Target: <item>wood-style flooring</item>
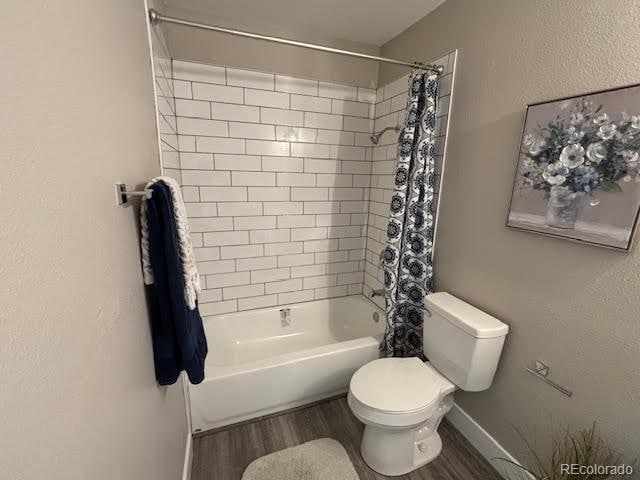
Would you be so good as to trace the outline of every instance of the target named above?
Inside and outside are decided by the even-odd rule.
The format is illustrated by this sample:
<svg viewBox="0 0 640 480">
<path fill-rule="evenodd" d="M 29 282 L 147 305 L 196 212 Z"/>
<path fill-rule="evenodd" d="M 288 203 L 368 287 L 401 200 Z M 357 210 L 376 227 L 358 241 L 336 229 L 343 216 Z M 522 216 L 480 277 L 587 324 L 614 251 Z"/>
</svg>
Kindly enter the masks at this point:
<svg viewBox="0 0 640 480">
<path fill-rule="evenodd" d="M 445 418 L 439 429 L 443 444 L 442 453 L 431 463 L 406 475 L 398 477 L 385 477 L 371 470 L 362 460 L 359 450 L 363 426 L 352 414 L 344 396 L 303 408 L 221 429 L 210 434 L 203 434 L 194 438 L 193 462 L 191 480 L 240 480 L 244 469 L 254 460 L 264 455 L 315 439 L 326 437 L 338 440 L 346 449 L 361 480 L 376 480 L 388 478 L 403 480 L 498 480 L 503 479 L 493 468 Z"/>
</svg>

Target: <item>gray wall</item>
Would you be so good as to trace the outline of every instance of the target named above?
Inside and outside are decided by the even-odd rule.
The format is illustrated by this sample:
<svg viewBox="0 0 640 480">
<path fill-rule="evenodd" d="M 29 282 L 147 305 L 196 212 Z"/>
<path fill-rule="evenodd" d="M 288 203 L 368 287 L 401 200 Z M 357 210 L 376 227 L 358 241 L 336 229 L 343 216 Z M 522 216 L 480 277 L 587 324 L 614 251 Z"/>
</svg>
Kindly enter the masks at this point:
<svg viewBox="0 0 640 480">
<path fill-rule="evenodd" d="M 431 59 L 458 47 L 459 57 L 440 214 L 436 260 L 437 289 L 449 291 L 501 318 L 512 327 L 493 388 L 485 393 L 457 393 L 457 402 L 512 452 L 520 453 L 522 445 L 511 425 L 518 426 L 543 441 L 551 429 L 563 424 L 586 426 L 595 420 L 605 437 L 630 458 L 637 458 L 640 441 L 640 302 L 640 248 L 626 254 L 508 229 L 505 225 L 526 103 L 640 82 L 637 59 L 640 52 L 640 4 L 634 0 L 576 0 L 550 1 L 510 0 L 450 0 L 382 47 L 383 56 Z M 570 400 L 523 371 L 524 366 L 539 357 L 552 365 L 551 376 L 576 392 Z M 383 66 L 378 82 L 382 85 L 406 72 Z"/>
<path fill-rule="evenodd" d="M 167 24 L 167 40 L 174 59 L 255 70 L 368 88 L 375 88 L 378 70 L 377 62 L 369 61 L 295 47 L 281 45 L 186 27 Z M 316 32 L 301 32 L 294 29 L 248 23 L 242 24 L 234 23 L 217 18 L 178 9 L 170 9 L 165 13 L 200 22 L 264 34 L 288 38 L 300 41 L 320 44 L 340 49 L 353 50 L 368 54 L 377 55 L 379 50 L 377 46 L 328 38 Z"/>
<path fill-rule="evenodd" d="M 134 209 L 116 207 L 113 185 L 118 179 L 133 185 L 160 173 L 148 41 L 142 0 L 34 2 L 6 1 L 0 19 L 0 106 L 0 157 L 3 163 L 0 178 L 0 339 L 0 379 L 0 479 L 124 479 L 175 480 L 181 477 L 187 430 L 182 387 L 160 388 L 155 383 L 147 312 L 140 269 L 137 221 Z"/>
</svg>

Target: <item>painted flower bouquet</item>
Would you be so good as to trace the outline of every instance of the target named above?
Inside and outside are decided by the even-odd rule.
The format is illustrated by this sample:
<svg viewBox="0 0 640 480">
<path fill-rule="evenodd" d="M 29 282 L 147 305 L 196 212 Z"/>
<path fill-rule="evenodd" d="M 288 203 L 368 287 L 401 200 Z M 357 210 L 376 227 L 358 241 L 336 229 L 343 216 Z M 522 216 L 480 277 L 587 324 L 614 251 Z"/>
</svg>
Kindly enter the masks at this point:
<svg viewBox="0 0 640 480">
<path fill-rule="evenodd" d="M 524 136 L 521 147 L 522 161 L 520 173 L 523 187 L 548 192 L 548 205 L 545 224 L 558 228 L 573 228 L 581 201 L 586 196 L 590 197 L 589 205 L 594 206 L 599 204 L 598 192 L 622 192 L 619 182 L 640 182 L 640 115 L 632 116 L 622 112 L 620 121 L 616 123 L 600 106 L 596 107 L 587 99 L 582 99 L 565 119 L 559 115 L 546 126 L 539 126 L 537 130 Z"/>
</svg>

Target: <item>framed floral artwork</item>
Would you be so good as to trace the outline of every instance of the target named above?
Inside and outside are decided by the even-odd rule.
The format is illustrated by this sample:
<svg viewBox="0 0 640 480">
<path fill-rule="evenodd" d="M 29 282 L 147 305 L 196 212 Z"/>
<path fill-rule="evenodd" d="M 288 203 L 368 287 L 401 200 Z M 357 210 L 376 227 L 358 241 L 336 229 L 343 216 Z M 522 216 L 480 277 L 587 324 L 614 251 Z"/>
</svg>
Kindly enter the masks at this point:
<svg viewBox="0 0 640 480">
<path fill-rule="evenodd" d="M 517 167 L 507 225 L 516 228 L 601 246 L 627 251 L 631 248 L 640 210 L 640 84 L 528 105 L 520 144 Z"/>
</svg>

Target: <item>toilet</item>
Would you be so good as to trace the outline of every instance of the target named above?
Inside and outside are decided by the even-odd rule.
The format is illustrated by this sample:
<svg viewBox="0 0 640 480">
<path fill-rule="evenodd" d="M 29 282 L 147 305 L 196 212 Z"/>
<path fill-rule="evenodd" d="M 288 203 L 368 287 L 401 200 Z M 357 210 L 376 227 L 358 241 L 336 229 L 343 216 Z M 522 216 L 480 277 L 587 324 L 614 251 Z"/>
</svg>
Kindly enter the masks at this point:
<svg viewBox="0 0 640 480">
<path fill-rule="evenodd" d="M 454 391 L 458 388 L 465 391 L 483 391 L 491 386 L 508 330 L 508 325 L 444 291 L 425 296 L 425 311 L 423 327 L 424 353 L 428 360 L 424 362 L 417 358 L 383 358 L 372 361 L 357 370 L 351 380 L 347 401 L 353 413 L 365 426 L 361 446 L 361 453 L 366 463 L 378 473 L 390 476 L 403 475 L 428 463 L 437 457 L 443 446 L 437 430 L 442 418 L 452 408 Z"/>
</svg>

